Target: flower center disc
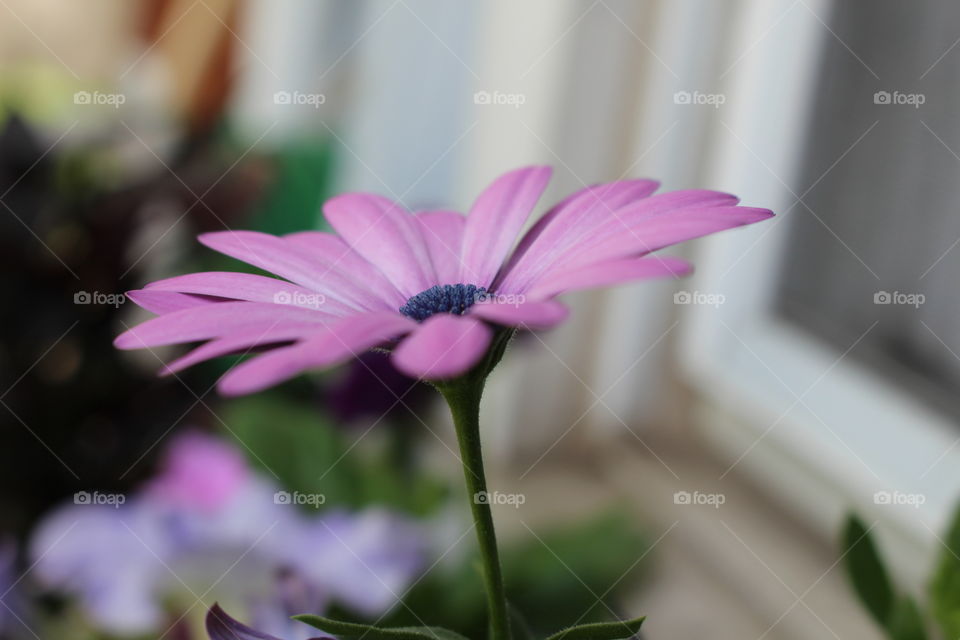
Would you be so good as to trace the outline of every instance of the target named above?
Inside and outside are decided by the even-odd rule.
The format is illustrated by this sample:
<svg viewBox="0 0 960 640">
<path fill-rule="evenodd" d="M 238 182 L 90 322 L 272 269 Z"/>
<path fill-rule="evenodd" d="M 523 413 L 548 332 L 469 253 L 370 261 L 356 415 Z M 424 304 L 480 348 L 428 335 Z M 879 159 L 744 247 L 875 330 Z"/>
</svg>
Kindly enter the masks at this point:
<svg viewBox="0 0 960 640">
<path fill-rule="evenodd" d="M 420 322 L 437 313 L 449 313 L 457 315 L 461 315 L 476 302 L 484 300 L 488 292 L 484 287 L 480 287 L 470 284 L 449 284 L 445 285 L 436 285 L 411 297 L 398 311 L 404 315 Z"/>
</svg>

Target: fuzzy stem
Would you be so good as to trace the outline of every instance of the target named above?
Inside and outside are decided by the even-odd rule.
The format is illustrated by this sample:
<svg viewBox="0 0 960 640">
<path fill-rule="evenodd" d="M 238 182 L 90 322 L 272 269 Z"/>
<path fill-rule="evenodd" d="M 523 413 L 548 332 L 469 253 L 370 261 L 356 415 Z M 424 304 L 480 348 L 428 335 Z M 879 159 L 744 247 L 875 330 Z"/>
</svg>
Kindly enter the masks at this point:
<svg viewBox="0 0 960 640">
<path fill-rule="evenodd" d="M 507 603 L 494 526 L 489 500 L 478 497 L 487 495 L 487 490 L 482 457 L 479 429 L 479 410 L 486 372 L 468 375 L 439 387 L 451 410 L 457 433 L 465 480 L 479 545 L 488 605 L 490 640 L 510 640 L 510 628 Z"/>
</svg>

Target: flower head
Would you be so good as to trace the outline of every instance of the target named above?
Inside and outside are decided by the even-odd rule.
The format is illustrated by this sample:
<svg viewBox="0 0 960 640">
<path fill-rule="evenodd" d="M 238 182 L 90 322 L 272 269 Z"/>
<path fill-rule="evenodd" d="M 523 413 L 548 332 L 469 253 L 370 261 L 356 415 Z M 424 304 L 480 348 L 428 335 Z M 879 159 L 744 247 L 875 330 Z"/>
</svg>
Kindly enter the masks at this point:
<svg viewBox="0 0 960 640">
<path fill-rule="evenodd" d="M 481 193 L 466 216 L 452 211 L 408 212 L 395 203 L 378 195 L 350 193 L 326 201 L 323 212 L 336 233 L 302 232 L 280 237 L 254 232 L 224 231 L 199 236 L 206 246 L 279 276 L 275 278 L 239 273 L 197 273 L 158 281 L 128 295 L 139 305 L 160 315 L 118 336 L 116 346 L 129 349 L 193 342 L 204 343 L 164 368 L 168 374 L 213 357 L 267 347 L 266 352 L 239 364 L 219 381 L 220 391 L 233 395 L 258 391 L 310 369 L 329 367 L 375 347 L 391 346 L 393 365 L 410 376 L 433 380 L 453 379 L 471 369 L 487 354 L 497 328 L 547 329 L 564 321 L 568 309 L 555 298 L 566 292 L 638 280 L 687 274 L 692 268 L 683 260 L 648 255 L 666 246 L 770 217 L 769 210 L 737 206 L 737 197 L 715 191 L 689 190 L 653 195 L 659 184 L 649 180 L 626 180 L 586 187 L 552 207 L 514 244 L 551 175 L 548 167 L 527 167 L 503 174 Z"/>
</svg>

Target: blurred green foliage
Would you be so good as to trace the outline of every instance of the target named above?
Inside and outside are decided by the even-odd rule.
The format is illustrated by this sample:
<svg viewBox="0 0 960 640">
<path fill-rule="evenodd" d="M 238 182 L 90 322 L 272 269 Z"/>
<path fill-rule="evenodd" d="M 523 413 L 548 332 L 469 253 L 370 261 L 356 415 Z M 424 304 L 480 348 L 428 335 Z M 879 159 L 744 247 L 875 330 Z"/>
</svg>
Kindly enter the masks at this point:
<svg viewBox="0 0 960 640">
<path fill-rule="evenodd" d="M 268 392 L 226 403 L 224 415 L 232 435 L 247 453 L 252 464 L 277 479 L 289 491 L 324 494 L 326 507 L 356 508 L 376 504 L 387 506 L 416 515 L 426 515 L 434 511 L 446 498 L 448 491 L 446 483 L 427 474 L 406 474 L 386 452 L 373 456 L 361 456 L 353 447 L 346 433 L 314 404 L 296 402 L 280 392 Z"/>
<path fill-rule="evenodd" d="M 891 640 L 925 640 L 933 635 L 928 632 L 930 618 L 938 626 L 944 638 L 960 638 L 960 507 L 955 513 L 946 535 L 940 538 L 942 545 L 929 583 L 927 610 L 918 605 L 915 599 L 899 590 L 889 577 L 889 573 L 872 535 L 872 527 L 867 527 L 861 519 L 854 515 L 848 516 L 842 538 L 843 562 L 854 591 L 864 607 Z"/>
<path fill-rule="evenodd" d="M 522 541 L 508 541 L 502 545 L 501 556 L 510 604 L 523 616 L 525 624 L 537 638 L 569 625 L 614 620 L 619 613 L 611 600 L 634 582 L 642 565 L 637 561 L 649 548 L 649 542 L 624 513 L 618 509 L 599 514 L 578 523 L 541 532 Z M 479 570 L 471 558 L 451 567 L 439 567 L 419 581 L 404 600 L 408 608 L 398 608 L 390 618 L 390 624 L 400 626 L 416 623 L 418 617 L 431 623 L 453 629 L 469 637 L 483 637 L 485 633 L 485 597 Z"/>
</svg>

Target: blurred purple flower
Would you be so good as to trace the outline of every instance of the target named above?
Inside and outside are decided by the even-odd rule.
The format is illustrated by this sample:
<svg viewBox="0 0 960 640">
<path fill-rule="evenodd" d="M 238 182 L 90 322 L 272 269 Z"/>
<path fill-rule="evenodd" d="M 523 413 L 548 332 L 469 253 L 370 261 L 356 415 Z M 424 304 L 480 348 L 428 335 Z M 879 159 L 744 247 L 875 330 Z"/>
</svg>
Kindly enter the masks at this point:
<svg viewBox="0 0 960 640">
<path fill-rule="evenodd" d="M 371 351 L 361 354 L 345 368 L 343 375 L 325 387 L 323 392 L 324 404 L 340 423 L 349 423 L 366 418 L 377 419 L 385 415 L 398 418 L 400 423 L 432 396 L 431 388 L 402 373 L 391 364 L 387 353 Z M 404 402 L 398 402 L 397 398 L 402 398 Z"/>
<path fill-rule="evenodd" d="M 112 633 L 130 635 L 155 631 L 167 612 L 162 603 L 181 591 L 200 600 L 198 594 L 249 604 L 266 628 L 280 628 L 290 606 L 322 611 L 331 601 L 369 615 L 381 614 L 395 604 L 399 595 L 424 566 L 423 534 L 415 524 L 381 509 L 355 513 L 331 512 L 311 516 L 287 501 L 277 499 L 279 489 L 239 464 L 238 451 L 216 439 L 196 432 L 178 437 L 169 448 L 163 472 L 140 492 L 113 504 L 70 504 L 57 509 L 41 522 L 31 540 L 30 551 L 40 583 L 75 596 L 80 606 L 95 624 Z"/>
<path fill-rule="evenodd" d="M 249 480 L 251 473 L 241 452 L 219 439 L 194 432 L 187 432 L 178 436 L 169 447 L 163 460 L 160 473 L 148 484 L 147 491 L 152 499 L 184 507 L 192 507 L 206 511 L 215 511 L 229 501 Z"/>
</svg>

